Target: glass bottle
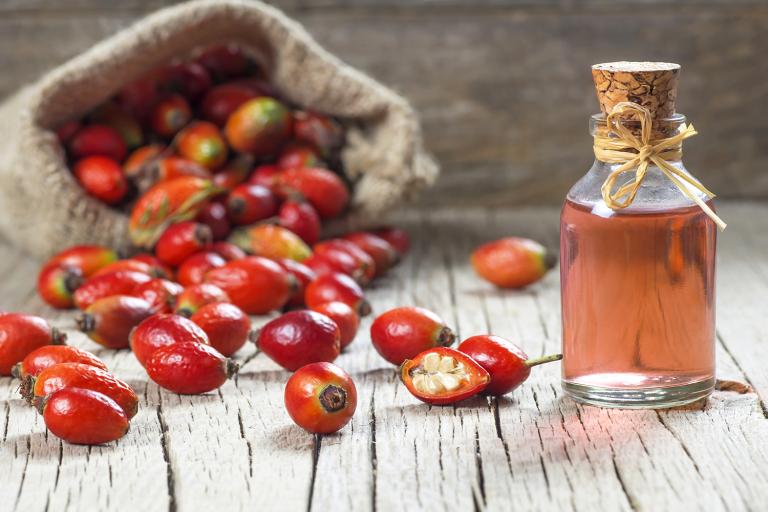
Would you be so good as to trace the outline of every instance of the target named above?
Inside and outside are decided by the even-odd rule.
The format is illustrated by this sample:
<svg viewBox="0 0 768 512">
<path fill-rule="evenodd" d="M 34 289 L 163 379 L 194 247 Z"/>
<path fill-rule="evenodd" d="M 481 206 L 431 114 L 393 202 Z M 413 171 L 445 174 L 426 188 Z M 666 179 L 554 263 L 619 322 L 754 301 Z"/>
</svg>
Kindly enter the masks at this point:
<svg viewBox="0 0 768 512">
<path fill-rule="evenodd" d="M 577 400 L 595 405 L 628 408 L 677 406 L 705 397 L 713 390 L 715 379 L 715 260 L 717 227 L 702 209 L 684 195 L 658 167 L 650 166 L 636 196 L 628 207 L 614 210 L 608 207 L 602 197 L 601 187 L 609 174 L 619 166 L 596 160 L 587 174 L 576 183 L 568 194 L 561 215 L 561 273 L 563 348 L 563 385 L 566 392 Z M 685 116 L 675 114 L 654 121 L 654 127 L 668 135 L 678 132 L 685 123 Z M 593 135 L 606 131 L 606 115 L 600 114 L 591 118 L 590 130 Z M 686 173 L 682 160 L 669 162 L 676 168 Z M 704 202 L 709 200 L 703 193 L 691 188 Z"/>
</svg>

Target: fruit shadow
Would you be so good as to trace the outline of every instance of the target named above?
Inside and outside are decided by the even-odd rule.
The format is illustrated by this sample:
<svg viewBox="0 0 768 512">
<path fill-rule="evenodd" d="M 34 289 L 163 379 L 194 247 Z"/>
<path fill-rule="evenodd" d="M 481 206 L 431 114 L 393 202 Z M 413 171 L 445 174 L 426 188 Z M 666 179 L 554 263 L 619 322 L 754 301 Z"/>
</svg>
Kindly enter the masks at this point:
<svg viewBox="0 0 768 512">
<path fill-rule="evenodd" d="M 269 430 L 268 437 L 271 447 L 277 450 L 294 453 L 305 452 L 309 453 L 316 447 L 316 436 L 305 431 L 296 425 L 291 423 Z M 322 436 L 322 443 L 337 438 L 342 434 L 336 433 Z"/>
</svg>

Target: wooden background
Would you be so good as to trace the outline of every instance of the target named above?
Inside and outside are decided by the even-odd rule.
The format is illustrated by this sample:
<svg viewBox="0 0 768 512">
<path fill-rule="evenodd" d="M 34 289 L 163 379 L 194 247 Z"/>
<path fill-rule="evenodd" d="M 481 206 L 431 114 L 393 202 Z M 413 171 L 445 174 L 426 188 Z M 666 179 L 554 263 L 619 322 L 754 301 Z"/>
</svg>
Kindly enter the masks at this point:
<svg viewBox="0 0 768 512">
<path fill-rule="evenodd" d="M 506 205 L 558 203 L 571 185 L 591 164 L 591 140 L 587 132 L 588 116 L 597 109 L 588 69 L 592 63 L 614 60 L 668 60 L 683 64 L 678 110 L 692 118 L 701 135 L 686 143 L 686 161 L 690 169 L 722 197 L 768 198 L 768 2 L 753 0 L 591 0 L 283 0 L 272 2 L 303 22 L 322 44 L 342 58 L 406 94 L 422 114 L 429 149 L 435 153 L 445 169 L 438 186 L 423 197 L 425 203 Z M 0 4 L 0 96 L 140 17 L 170 2 L 152 0 L 2 0 Z"/>
</svg>

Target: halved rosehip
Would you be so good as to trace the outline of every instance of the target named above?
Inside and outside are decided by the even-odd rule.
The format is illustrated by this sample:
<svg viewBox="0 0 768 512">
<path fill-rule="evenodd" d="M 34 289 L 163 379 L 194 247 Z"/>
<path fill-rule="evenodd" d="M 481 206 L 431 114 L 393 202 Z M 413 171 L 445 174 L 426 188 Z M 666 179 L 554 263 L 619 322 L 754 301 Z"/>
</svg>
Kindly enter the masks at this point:
<svg viewBox="0 0 768 512">
<path fill-rule="evenodd" d="M 490 381 L 490 376 L 486 370 L 470 357 L 454 349 L 442 347 L 430 349 L 421 353 L 411 360 L 407 360 L 400 366 L 400 375 L 401 379 L 411 394 L 423 402 L 438 405 L 449 404 L 464 400 L 476 395 L 484 390 Z"/>
</svg>

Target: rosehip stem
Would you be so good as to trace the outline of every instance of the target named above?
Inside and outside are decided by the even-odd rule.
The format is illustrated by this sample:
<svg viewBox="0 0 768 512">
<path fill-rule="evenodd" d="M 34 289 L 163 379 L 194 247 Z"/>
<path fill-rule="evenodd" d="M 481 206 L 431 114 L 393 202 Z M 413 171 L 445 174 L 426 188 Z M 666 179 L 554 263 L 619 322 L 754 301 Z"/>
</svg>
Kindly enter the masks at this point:
<svg viewBox="0 0 768 512">
<path fill-rule="evenodd" d="M 530 368 L 538 365 L 560 360 L 563 358 L 563 354 L 555 354 L 551 355 L 545 356 L 539 358 L 533 359 L 529 359 L 524 362 L 525 365 Z"/>
</svg>

